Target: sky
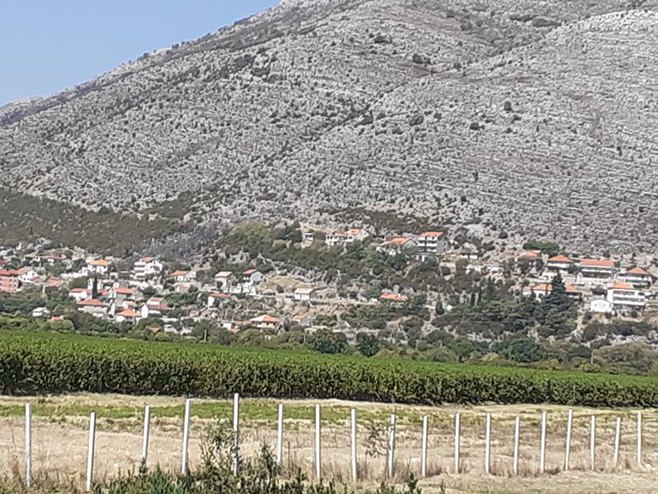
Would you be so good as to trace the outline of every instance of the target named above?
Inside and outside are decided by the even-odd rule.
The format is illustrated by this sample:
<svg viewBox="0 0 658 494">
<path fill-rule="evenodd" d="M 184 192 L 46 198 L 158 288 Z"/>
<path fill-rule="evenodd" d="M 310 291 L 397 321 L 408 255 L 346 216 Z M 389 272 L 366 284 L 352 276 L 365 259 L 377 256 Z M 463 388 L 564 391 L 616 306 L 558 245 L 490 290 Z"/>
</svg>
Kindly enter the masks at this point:
<svg viewBox="0 0 658 494">
<path fill-rule="evenodd" d="M 0 0 L 0 106 L 13 101 L 36 96 L 46 96 L 83 82 L 154 49 L 164 48 L 180 42 L 197 38 L 276 4 L 277 0 Z"/>
</svg>

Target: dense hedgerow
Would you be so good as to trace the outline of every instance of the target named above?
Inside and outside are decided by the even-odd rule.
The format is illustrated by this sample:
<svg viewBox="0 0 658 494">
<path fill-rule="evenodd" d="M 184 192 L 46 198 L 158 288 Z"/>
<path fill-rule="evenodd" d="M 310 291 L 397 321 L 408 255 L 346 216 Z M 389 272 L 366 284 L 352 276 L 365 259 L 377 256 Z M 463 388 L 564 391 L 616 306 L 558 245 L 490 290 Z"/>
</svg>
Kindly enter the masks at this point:
<svg viewBox="0 0 658 494">
<path fill-rule="evenodd" d="M 422 404 L 497 402 L 501 404 L 528 403 L 544 403 L 606 407 L 658 407 L 658 380 L 652 378 L 539 371 L 525 369 L 448 365 L 393 359 L 369 359 L 358 357 L 329 356 L 296 352 L 232 349 L 196 344 L 176 344 L 93 338 L 73 335 L 0 331 L 0 394 L 27 394 L 81 392 L 180 395 L 227 397 L 236 391 L 245 397 L 337 399 Z"/>
</svg>

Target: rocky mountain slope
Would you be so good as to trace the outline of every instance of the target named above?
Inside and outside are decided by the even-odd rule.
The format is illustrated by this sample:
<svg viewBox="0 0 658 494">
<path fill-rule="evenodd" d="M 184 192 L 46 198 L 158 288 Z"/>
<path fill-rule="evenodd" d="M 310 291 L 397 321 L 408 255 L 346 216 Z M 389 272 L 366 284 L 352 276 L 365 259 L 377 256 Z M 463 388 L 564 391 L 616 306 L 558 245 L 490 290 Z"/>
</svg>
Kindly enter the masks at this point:
<svg viewBox="0 0 658 494">
<path fill-rule="evenodd" d="M 657 209 L 658 111 L 658 0 L 525 0 L 488 2 L 481 0 L 284 0 L 280 6 L 200 39 L 146 55 L 111 72 L 58 95 L 0 109 L 0 187 L 88 208 L 158 215 L 175 200 L 186 213 L 185 219 L 204 225 L 218 219 L 293 218 L 330 221 L 332 213 L 347 209 L 376 210 L 415 215 L 436 223 L 479 222 L 528 236 L 556 239 L 575 249 L 651 250 L 658 239 Z"/>
</svg>

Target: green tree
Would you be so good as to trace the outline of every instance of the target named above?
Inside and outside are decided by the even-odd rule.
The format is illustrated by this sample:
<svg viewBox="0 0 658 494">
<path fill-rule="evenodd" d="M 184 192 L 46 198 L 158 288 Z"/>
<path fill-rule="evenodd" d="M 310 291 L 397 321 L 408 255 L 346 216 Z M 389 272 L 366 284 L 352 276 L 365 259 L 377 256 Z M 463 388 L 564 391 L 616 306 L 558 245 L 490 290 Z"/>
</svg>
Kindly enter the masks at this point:
<svg viewBox="0 0 658 494">
<path fill-rule="evenodd" d="M 356 337 L 357 345 L 357 349 L 359 353 L 367 357 L 371 357 L 375 355 L 380 351 L 382 346 L 380 340 L 375 336 L 371 334 L 365 333 L 358 333 Z"/>
<path fill-rule="evenodd" d="M 496 352 L 503 357 L 511 361 L 519 363 L 533 363 L 546 359 L 547 355 L 545 350 L 533 340 L 525 338 L 519 338 L 501 343 L 495 346 Z"/>
<path fill-rule="evenodd" d="M 348 345 L 346 336 L 342 333 L 335 333 L 328 330 L 320 329 L 306 340 L 308 347 L 314 351 L 325 354 L 339 354 L 346 353 Z"/>
</svg>

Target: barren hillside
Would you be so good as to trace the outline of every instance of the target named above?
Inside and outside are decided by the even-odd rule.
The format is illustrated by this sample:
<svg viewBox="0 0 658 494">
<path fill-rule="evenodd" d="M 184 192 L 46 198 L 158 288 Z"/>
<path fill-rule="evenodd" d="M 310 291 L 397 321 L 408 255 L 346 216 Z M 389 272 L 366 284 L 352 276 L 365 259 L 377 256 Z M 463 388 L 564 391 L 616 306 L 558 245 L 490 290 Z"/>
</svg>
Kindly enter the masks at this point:
<svg viewBox="0 0 658 494">
<path fill-rule="evenodd" d="M 202 224 L 217 219 L 296 217 L 319 220 L 335 209 L 359 208 L 416 214 L 441 223 L 476 221 L 536 237 L 551 237 L 575 248 L 651 250 L 658 238 L 656 182 L 658 99 L 655 84 L 658 74 L 658 1 L 510 0 L 491 2 L 468 0 L 285 0 L 280 6 L 198 40 L 153 53 L 61 94 L 0 109 L 0 165 L 3 187 L 89 208 L 160 212 L 160 203 L 180 197 L 189 217 Z"/>
</svg>

